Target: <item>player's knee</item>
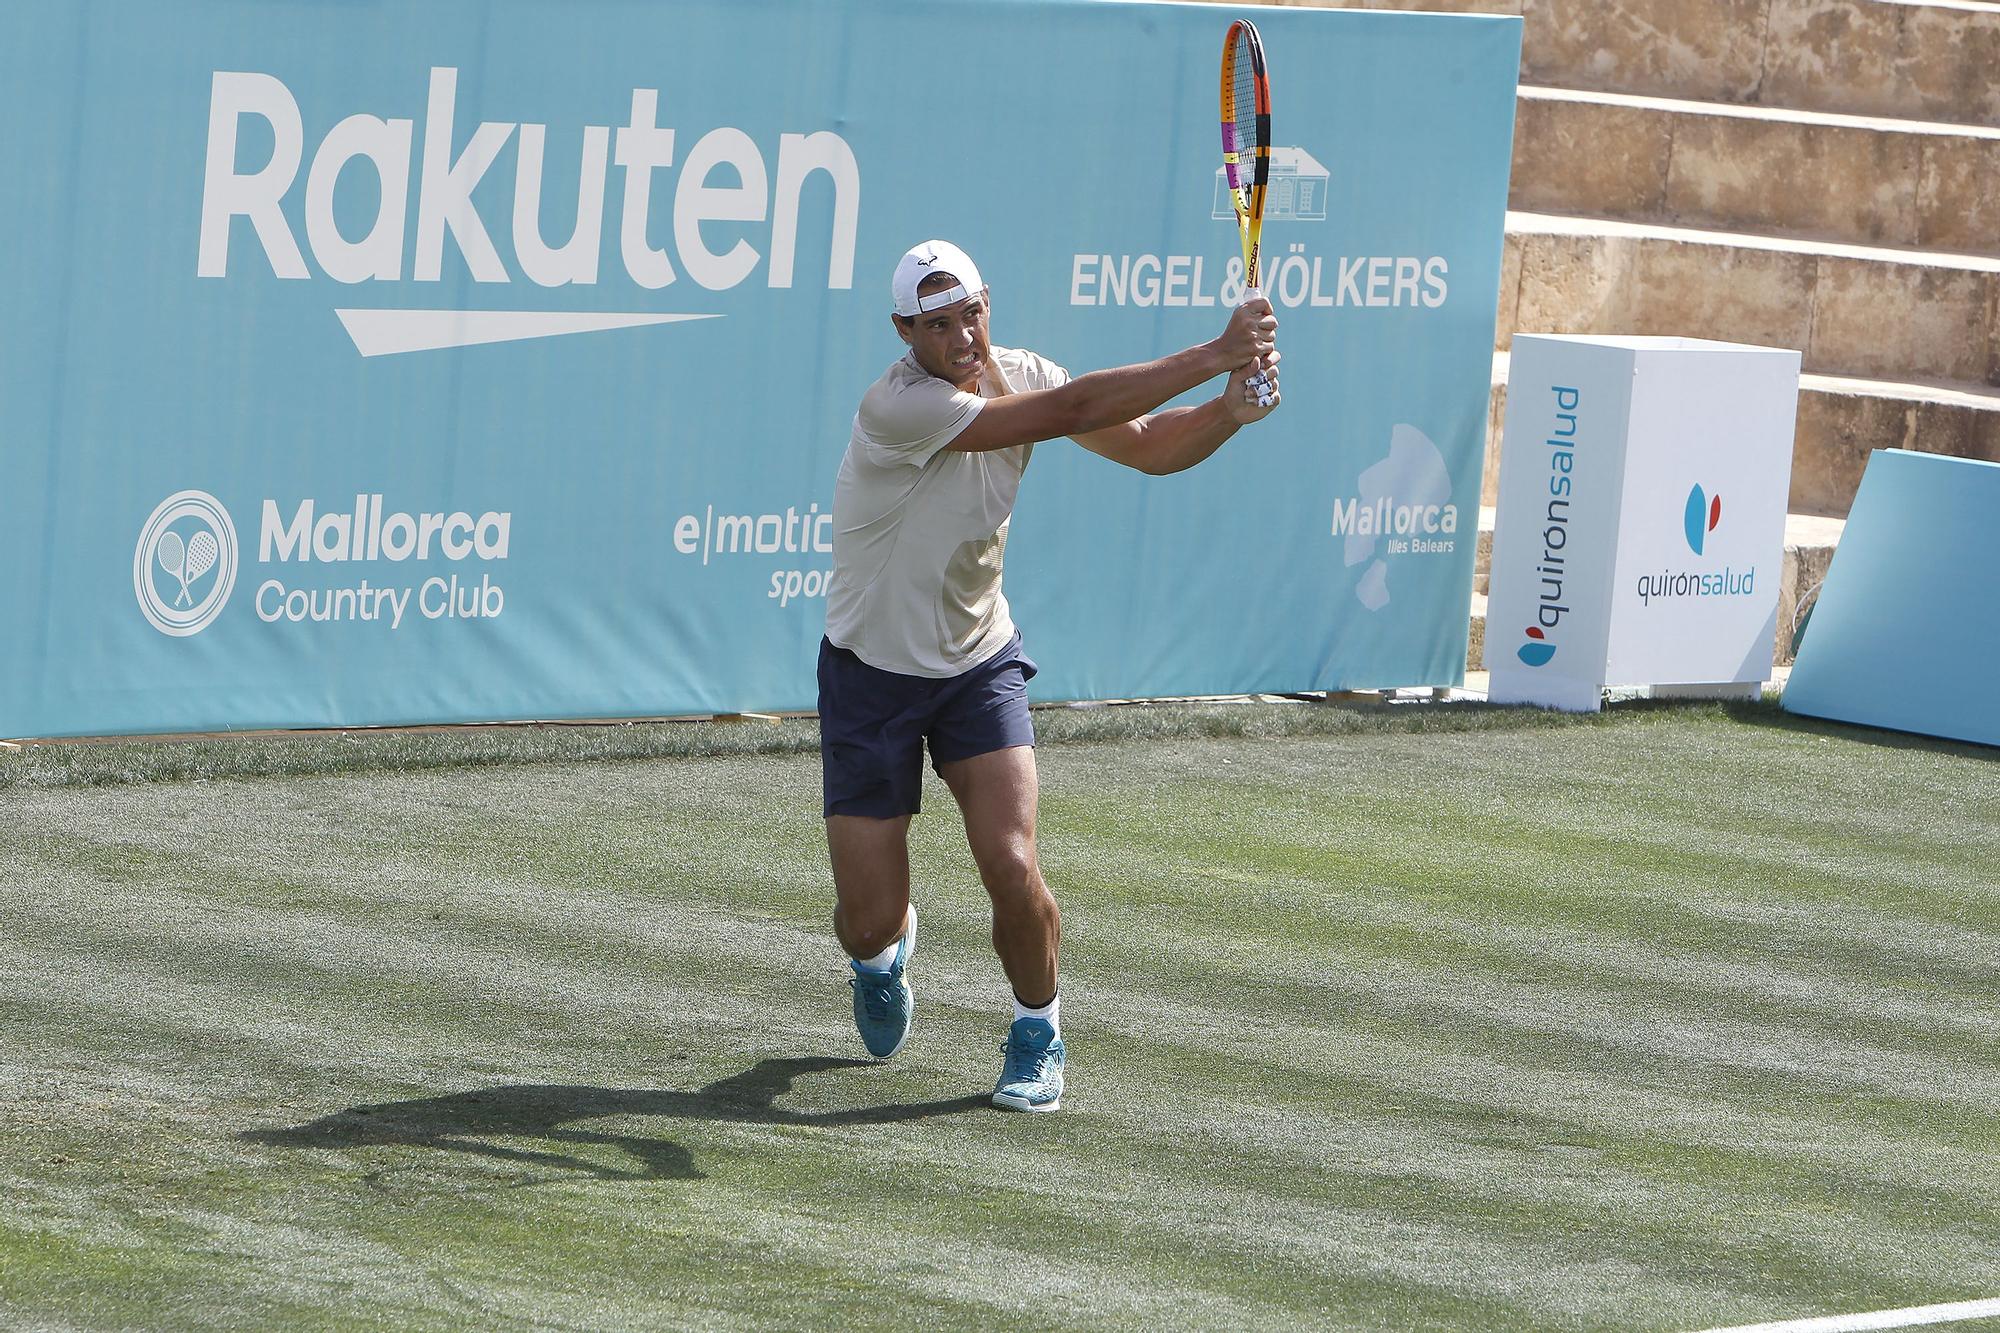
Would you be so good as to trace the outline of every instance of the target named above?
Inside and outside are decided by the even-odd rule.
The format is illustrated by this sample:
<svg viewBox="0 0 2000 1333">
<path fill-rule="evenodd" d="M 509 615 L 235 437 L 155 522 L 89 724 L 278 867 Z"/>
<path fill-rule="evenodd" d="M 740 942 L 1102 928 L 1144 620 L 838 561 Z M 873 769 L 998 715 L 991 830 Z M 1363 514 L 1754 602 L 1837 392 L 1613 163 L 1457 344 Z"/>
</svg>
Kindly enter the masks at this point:
<svg viewBox="0 0 2000 1333">
<path fill-rule="evenodd" d="M 856 957 L 870 957 L 889 947 L 902 933 L 906 924 L 906 909 L 888 905 L 860 910 L 844 906 L 839 913 L 839 933 L 846 946 Z"/>
<path fill-rule="evenodd" d="M 1032 844 L 1023 842 L 992 851 L 982 858 L 980 867 L 983 880 L 990 896 L 998 903 L 1032 903 L 1046 896 L 1037 859 Z"/>
</svg>

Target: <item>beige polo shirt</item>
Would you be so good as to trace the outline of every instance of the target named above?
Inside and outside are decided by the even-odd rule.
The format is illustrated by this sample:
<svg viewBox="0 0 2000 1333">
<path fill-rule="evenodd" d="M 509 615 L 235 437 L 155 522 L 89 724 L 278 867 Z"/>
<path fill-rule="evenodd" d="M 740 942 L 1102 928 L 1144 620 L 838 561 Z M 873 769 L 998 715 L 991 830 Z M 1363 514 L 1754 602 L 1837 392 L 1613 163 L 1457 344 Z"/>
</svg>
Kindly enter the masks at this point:
<svg viewBox="0 0 2000 1333">
<path fill-rule="evenodd" d="M 965 392 L 923 370 L 910 355 L 893 364 L 864 396 L 837 479 L 833 506 L 834 572 L 828 595 L 827 638 L 874 667 L 907 675 L 944 679 L 972 669 L 1005 646 L 1015 631 L 1000 582 L 1009 518 L 1032 444 L 972 454 L 948 449 L 990 398 L 1023 391 L 1058 387 L 1070 378 L 1065 369 L 1029 351 L 993 347 L 977 394 Z"/>
</svg>

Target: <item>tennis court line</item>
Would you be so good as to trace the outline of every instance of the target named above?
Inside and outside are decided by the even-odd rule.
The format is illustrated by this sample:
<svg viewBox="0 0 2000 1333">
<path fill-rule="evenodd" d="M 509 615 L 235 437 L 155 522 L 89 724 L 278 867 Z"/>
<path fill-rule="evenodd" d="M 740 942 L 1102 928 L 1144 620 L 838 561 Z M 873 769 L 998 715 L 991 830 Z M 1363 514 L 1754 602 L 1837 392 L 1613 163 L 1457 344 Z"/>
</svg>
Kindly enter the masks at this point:
<svg viewBox="0 0 2000 1333">
<path fill-rule="evenodd" d="M 1858 1330 L 1894 1329 L 1953 1322 L 1988 1316 L 2000 1316 L 2000 1297 L 1882 1311 L 1807 1318 L 1703 1330 L 1702 1333 L 1854 1333 Z"/>
</svg>

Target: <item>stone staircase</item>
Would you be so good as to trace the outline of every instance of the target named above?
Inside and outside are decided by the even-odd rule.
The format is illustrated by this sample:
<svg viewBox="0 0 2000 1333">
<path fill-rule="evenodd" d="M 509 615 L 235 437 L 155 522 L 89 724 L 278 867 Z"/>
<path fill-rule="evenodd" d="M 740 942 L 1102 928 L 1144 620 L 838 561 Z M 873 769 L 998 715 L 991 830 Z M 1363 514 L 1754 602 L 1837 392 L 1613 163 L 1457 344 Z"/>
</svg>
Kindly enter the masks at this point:
<svg viewBox="0 0 2000 1333">
<path fill-rule="evenodd" d="M 1458 10 L 1521 15 L 1524 45 L 1483 501 L 1493 503 L 1510 340 L 1514 332 L 1674 334 L 1797 348 L 1804 356 L 1779 633 L 1781 661 L 1788 660 L 1792 608 L 1821 578 L 1870 451 L 1892 447 L 2000 461 L 2000 4 L 1958 0 L 1392 0 L 1305 0 L 1333 7 Z M 1491 513 L 1482 524 L 1470 666 L 1478 667 Z"/>
</svg>

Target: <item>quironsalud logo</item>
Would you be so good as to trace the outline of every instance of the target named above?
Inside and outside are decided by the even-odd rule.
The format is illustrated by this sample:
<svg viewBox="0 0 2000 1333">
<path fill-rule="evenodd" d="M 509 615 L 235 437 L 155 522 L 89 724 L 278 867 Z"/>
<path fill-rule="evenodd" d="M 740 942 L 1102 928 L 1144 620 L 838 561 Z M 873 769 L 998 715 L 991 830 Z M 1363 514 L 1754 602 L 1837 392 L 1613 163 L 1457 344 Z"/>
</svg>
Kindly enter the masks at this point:
<svg viewBox="0 0 2000 1333">
<path fill-rule="evenodd" d="M 150 624 L 164 634 L 181 638 L 197 633 L 219 616 L 232 591 L 238 567 L 238 542 L 234 526 L 223 504 L 204 491 L 188 490 L 173 494 L 156 507 L 142 529 L 134 556 L 134 586 L 140 610 Z"/>
<path fill-rule="evenodd" d="M 1516 654 L 1525 665 L 1532 667 L 1543 667 L 1551 661 L 1557 650 L 1557 646 L 1547 640 L 1546 634 L 1542 627 L 1531 625 L 1524 631 L 1529 641 L 1519 647 Z"/>
<path fill-rule="evenodd" d="M 1714 531 L 1719 522 L 1722 504 L 1720 495 L 1707 497 L 1702 486 L 1696 483 L 1689 493 L 1684 512 L 1684 528 L 1687 541 L 1693 553 L 1700 556 L 1703 552 L 1707 534 Z"/>
</svg>

